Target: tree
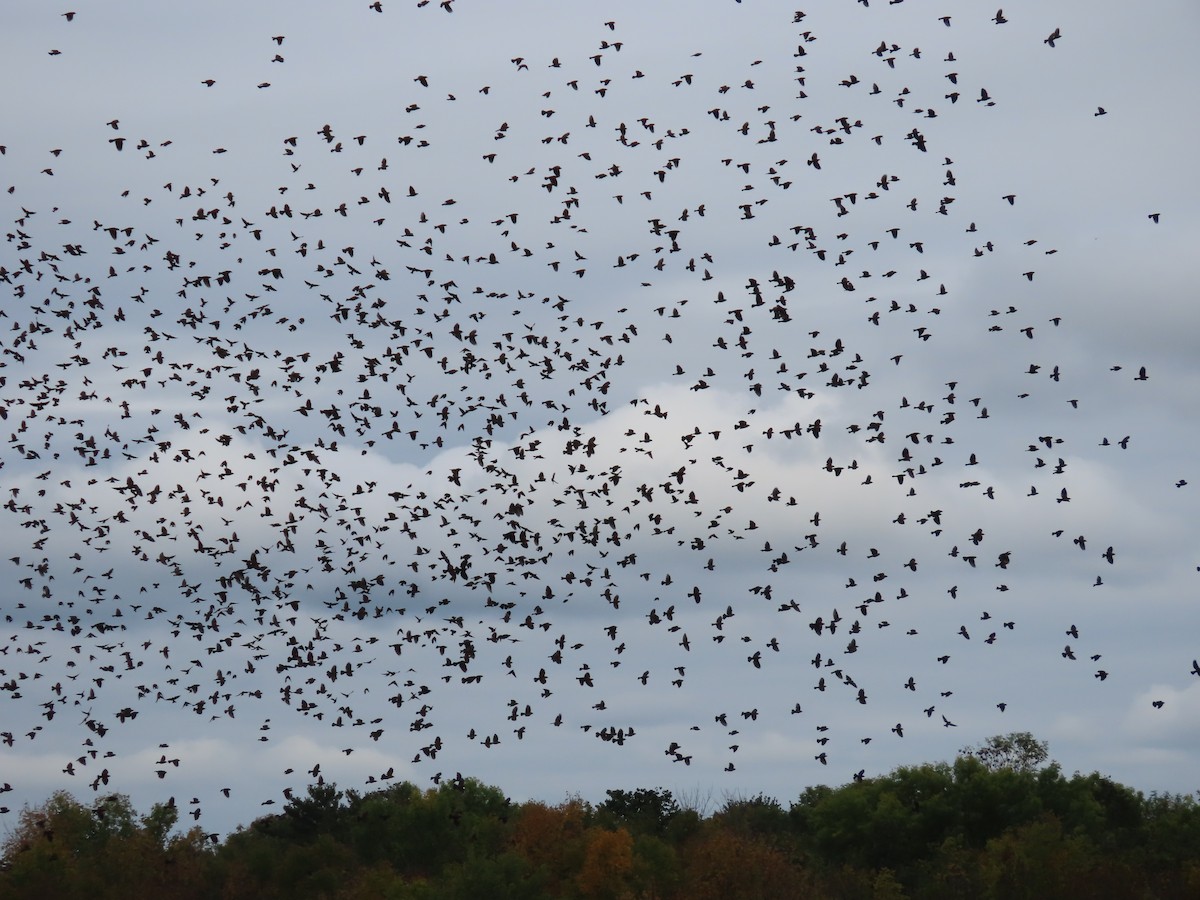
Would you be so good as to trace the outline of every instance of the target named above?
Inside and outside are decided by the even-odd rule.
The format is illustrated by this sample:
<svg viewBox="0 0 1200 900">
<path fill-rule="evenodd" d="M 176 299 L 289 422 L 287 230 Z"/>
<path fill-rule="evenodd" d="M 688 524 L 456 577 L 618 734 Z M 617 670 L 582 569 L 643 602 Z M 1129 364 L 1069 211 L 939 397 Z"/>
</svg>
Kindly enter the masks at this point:
<svg viewBox="0 0 1200 900">
<path fill-rule="evenodd" d="M 640 835 L 634 840 L 633 853 L 633 869 L 630 879 L 636 896 L 645 900 L 651 900 L 676 896 L 681 876 L 681 870 L 676 847 L 682 842 L 665 840 L 652 835 Z"/>
<path fill-rule="evenodd" d="M 989 841 L 980 861 L 989 894 L 998 898 L 1114 896 L 1122 896 L 1123 892 L 1116 890 L 1111 894 L 1095 894 L 1085 888 L 1089 873 L 1096 867 L 1093 849 L 1085 839 L 1065 835 L 1058 819 L 1051 813 L 1042 818 L 1005 831 L 1003 835 Z"/>
<path fill-rule="evenodd" d="M 1048 743 L 1037 739 L 1027 732 L 1016 732 L 1006 735 L 998 735 L 991 737 L 975 746 L 963 748 L 959 753 L 979 760 L 989 771 L 998 771 L 1002 769 L 1010 769 L 1017 772 L 1032 772 L 1041 767 L 1049 757 Z"/>
<path fill-rule="evenodd" d="M 583 864 L 586 844 L 585 833 L 585 819 L 591 808 L 578 799 L 572 799 L 552 807 L 536 801 L 528 801 L 519 807 L 509 839 L 511 847 L 529 862 L 533 869 L 545 875 L 547 888 L 552 893 L 562 893 L 560 886 L 570 882 Z"/>
<path fill-rule="evenodd" d="M 439 881 L 440 889 L 437 895 L 452 900 L 476 900 L 481 897 L 493 900 L 541 900 L 549 897 L 543 886 L 544 879 L 540 873 L 533 871 L 523 857 L 511 851 L 474 859 L 448 867 Z"/>
<path fill-rule="evenodd" d="M 290 822 L 295 836 L 301 842 L 313 840 L 319 835 L 333 829 L 344 808 L 342 801 L 345 795 L 334 784 L 326 783 L 308 785 L 306 797 L 292 796 L 283 811 L 283 818 Z"/>
<path fill-rule="evenodd" d="M 624 895 L 625 883 L 633 868 L 633 839 L 626 829 L 610 830 L 603 828 L 593 828 L 588 831 L 584 860 L 576 880 L 578 891 L 584 897 L 615 898 Z"/>
<path fill-rule="evenodd" d="M 164 895 L 179 897 L 203 895 L 211 860 L 202 830 L 194 828 L 185 835 L 169 835 L 179 814 L 172 804 L 156 804 L 150 814 L 138 819 L 127 796 L 118 794 L 103 797 L 90 807 L 80 803 L 68 793 L 59 791 L 40 807 L 23 809 L 17 828 L 5 839 L 0 856 L 0 897 L 53 897 L 57 900 Z"/>
<path fill-rule="evenodd" d="M 791 820 L 777 799 L 759 793 L 751 798 L 730 797 L 712 817 L 713 821 L 744 837 L 765 842 L 774 846 L 785 844 L 791 836 Z"/>
<path fill-rule="evenodd" d="M 724 828 L 714 828 L 687 846 L 682 861 L 682 888 L 677 895 L 694 900 L 761 900 L 784 897 L 800 899 L 816 895 L 805 872 L 792 864 L 784 853 L 757 841 L 746 839 Z"/>
<path fill-rule="evenodd" d="M 601 824 L 611 827 L 625 826 L 633 833 L 664 834 L 670 821 L 682 811 L 669 790 L 640 788 L 634 791 L 611 789 L 606 791 L 607 799 L 596 808 L 597 818 Z"/>
<path fill-rule="evenodd" d="M 144 831 L 157 847 L 165 847 L 171 831 L 175 826 L 178 820 L 178 808 L 173 804 L 155 803 L 150 813 L 141 817 L 141 824 Z"/>
<path fill-rule="evenodd" d="M 807 788 L 787 812 L 767 795 L 731 798 L 709 817 L 678 808 L 668 791 L 610 791 L 609 802 L 596 809 L 577 797 L 553 807 L 532 800 L 515 807 L 499 789 L 468 778 L 425 790 L 406 782 L 367 794 L 320 784 L 276 815 L 264 817 L 213 846 L 201 827 L 174 833 L 179 812 L 170 800 L 139 816 L 124 795 L 105 796 L 86 806 L 61 791 L 37 808 L 26 807 L 16 828 L 0 842 L 0 898 L 74 900 L 137 897 L 276 900 L 388 898 L 392 900 L 456 900 L 470 898 L 637 898 L 641 900 L 838 897 L 854 900 L 961 900 L 1065 896 L 1076 898 L 1151 897 L 1171 900 L 1200 897 L 1200 804 L 1190 797 L 1139 793 L 1096 773 L 1066 777 L 1054 762 L 1035 771 L 989 766 L 972 753 L 948 763 L 921 764 L 835 788 Z"/>
</svg>

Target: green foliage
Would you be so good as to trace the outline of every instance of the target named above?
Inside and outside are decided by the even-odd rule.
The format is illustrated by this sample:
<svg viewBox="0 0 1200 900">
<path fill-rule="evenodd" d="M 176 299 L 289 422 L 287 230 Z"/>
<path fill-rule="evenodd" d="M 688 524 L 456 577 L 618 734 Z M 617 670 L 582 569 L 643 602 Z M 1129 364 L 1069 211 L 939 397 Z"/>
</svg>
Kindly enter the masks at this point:
<svg viewBox="0 0 1200 900">
<path fill-rule="evenodd" d="M 345 795 L 332 784 L 318 783 L 307 787 L 307 797 L 292 797 L 284 809 L 283 818 L 289 827 L 283 829 L 292 835 L 294 840 L 302 842 L 313 840 L 316 836 L 327 832 L 332 829 L 344 807 L 342 801 Z"/>
<path fill-rule="evenodd" d="M 108 795 L 89 808 L 65 792 L 55 792 L 43 806 L 23 809 L 16 829 L 4 841 L 0 858 L 0 897 L 89 898 L 152 896 L 171 884 L 174 897 L 202 896 L 209 881 L 210 853 L 198 828 L 180 836 L 170 834 L 179 814 L 172 804 L 157 804 L 139 821 L 126 795 Z"/>
<path fill-rule="evenodd" d="M 959 752 L 965 756 L 976 758 L 990 770 L 1010 769 L 1019 772 L 1035 771 L 1049 758 L 1048 743 L 1036 739 L 1029 732 L 1015 732 L 1007 735 L 996 735 L 973 747 L 964 748 Z"/>
<path fill-rule="evenodd" d="M 624 826 L 637 833 L 664 834 L 672 819 L 682 811 L 669 790 L 641 788 L 633 791 L 614 789 L 606 791 L 607 799 L 596 808 L 596 822 L 611 826 Z"/>
<path fill-rule="evenodd" d="M 493 856 L 480 857 L 467 864 L 460 863 L 448 869 L 442 878 L 443 888 L 439 896 L 456 900 L 478 900 L 483 897 L 492 900 L 538 900 L 550 897 L 544 890 L 544 878 L 533 870 L 526 859 L 513 852 L 504 852 Z"/>
<path fill-rule="evenodd" d="M 141 826 L 145 833 L 156 846 L 161 847 L 165 846 L 171 831 L 178 821 L 178 808 L 173 804 L 156 803 L 148 814 L 141 818 Z"/>
<path fill-rule="evenodd" d="M 214 847 L 199 828 L 177 833 L 178 811 L 172 803 L 156 804 L 140 817 L 123 795 L 108 796 L 89 808 L 62 792 L 23 814 L 0 848 L 0 898 L 59 898 L 149 897 L 278 900 L 377 898 L 420 900 L 439 898 L 688 898 L 886 898 L 1151 897 L 1167 900 L 1200 896 L 1200 808 L 1192 797 L 1138 793 L 1097 773 L 1066 777 L 1057 764 L 1034 764 L 1037 753 L 1025 754 L 1026 763 L 995 765 L 973 752 L 949 762 L 911 766 L 839 787 L 807 787 L 788 809 L 766 795 L 730 798 L 709 817 L 679 807 L 669 790 L 611 790 L 596 808 L 577 797 L 556 805 L 532 801 L 514 806 L 499 789 L 468 778 L 423 790 L 406 781 L 366 795 L 321 783 L 292 798 L 279 814 L 258 819 Z M 1040 742 L 1012 738 L 1014 747 L 1045 748 Z"/>
<path fill-rule="evenodd" d="M 680 883 L 682 874 L 677 845 L 651 835 L 642 835 L 635 839 L 633 847 L 633 867 L 630 879 L 638 896 L 653 897 L 673 896 Z"/>
<path fill-rule="evenodd" d="M 714 822 L 742 836 L 758 839 L 766 839 L 783 838 L 791 832 L 791 818 L 776 798 L 767 797 L 761 793 L 751 798 L 729 798 L 712 818 Z"/>
</svg>

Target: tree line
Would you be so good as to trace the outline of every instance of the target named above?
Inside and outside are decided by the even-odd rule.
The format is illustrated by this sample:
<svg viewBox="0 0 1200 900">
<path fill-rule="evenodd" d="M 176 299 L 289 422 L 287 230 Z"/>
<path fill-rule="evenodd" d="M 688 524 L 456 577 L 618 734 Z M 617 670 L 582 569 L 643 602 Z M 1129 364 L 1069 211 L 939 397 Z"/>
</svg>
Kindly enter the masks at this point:
<svg viewBox="0 0 1200 900">
<path fill-rule="evenodd" d="M 1200 807 L 1191 796 L 1141 793 L 1097 773 L 1067 776 L 1032 735 L 995 737 L 947 762 L 909 766 L 837 787 L 808 787 L 788 806 L 766 795 L 727 798 L 711 813 L 682 805 L 667 789 L 610 789 L 598 804 L 574 796 L 554 805 L 534 800 L 515 804 L 497 787 L 461 776 L 426 790 L 407 782 L 365 793 L 318 781 L 276 813 L 256 820 L 221 839 L 200 829 L 177 830 L 178 810 L 172 801 L 139 815 L 125 795 L 110 795 L 88 806 L 62 791 L 23 813 L 0 847 L 0 898 L 49 898 L 164 897 L 204 899 L 384 898 L 388 900 L 614 898 L 733 900 L 737 898 L 1124 898 L 1194 898 L 1200 895 Z"/>
</svg>

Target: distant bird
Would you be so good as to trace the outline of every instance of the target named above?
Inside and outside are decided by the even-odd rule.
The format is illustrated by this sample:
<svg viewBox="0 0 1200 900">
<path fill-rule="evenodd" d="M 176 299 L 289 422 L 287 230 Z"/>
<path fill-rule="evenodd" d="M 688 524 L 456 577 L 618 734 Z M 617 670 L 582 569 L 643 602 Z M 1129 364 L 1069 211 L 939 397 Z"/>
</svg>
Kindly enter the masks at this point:
<svg viewBox="0 0 1200 900">
<path fill-rule="evenodd" d="M 1027 119 L 1056 78 L 1086 77 L 1108 63 L 1091 37 L 1066 25 L 1080 64 L 1065 75 L 1027 47 L 1023 28 L 968 35 L 933 78 L 888 79 L 931 55 L 872 37 L 888 76 L 819 78 L 801 66 L 819 32 L 800 32 L 781 58 L 761 39 L 769 5 L 745 4 L 746 65 L 793 72 L 794 102 L 726 60 L 696 51 L 683 74 L 657 66 L 658 40 L 618 40 L 615 20 L 591 23 L 593 47 L 580 55 L 565 30 L 542 28 L 536 60 L 519 47 L 479 43 L 477 92 L 458 85 L 450 37 L 426 28 L 427 53 L 394 84 L 389 132 L 371 131 L 371 92 L 343 91 L 321 130 L 284 126 L 292 83 L 229 79 L 255 61 L 283 65 L 285 35 L 233 35 L 205 72 L 168 58 L 153 77 L 224 91 L 173 96 L 169 107 L 89 90 L 67 59 L 56 63 L 56 91 L 94 98 L 92 118 L 63 133 L 35 104 L 10 115 L 12 129 L 54 156 L 53 169 L 7 154 L 13 255 L 0 269 L 6 292 L 0 415 L 9 428 L 0 516 L 9 550 L 1 740 L 16 752 L 59 753 L 65 778 L 98 769 L 91 786 L 196 776 L 165 742 L 148 770 L 110 762 L 186 711 L 206 729 L 264 743 L 286 739 L 275 709 L 336 730 L 346 758 L 387 738 L 414 770 L 502 744 L 483 697 L 504 680 L 513 754 L 552 734 L 573 759 L 583 737 L 632 747 L 638 708 L 656 703 L 667 763 L 709 765 L 775 733 L 785 712 L 753 694 L 764 663 L 785 660 L 788 640 L 827 642 L 809 654 L 823 716 L 887 702 L 887 717 L 964 715 L 961 696 L 915 677 L 932 658 L 948 670 L 953 632 L 929 618 L 920 596 L 944 589 L 964 621 L 1003 622 L 955 657 L 954 681 L 979 675 L 1044 681 L 1057 662 L 1028 652 L 1053 624 L 1026 601 L 1079 563 L 1057 538 L 1146 471 L 1185 487 L 1156 442 L 1104 439 L 1106 486 L 1085 477 L 1090 411 L 1154 423 L 1170 380 L 1126 361 L 1110 367 L 1139 383 L 1137 406 L 1103 379 L 1107 359 L 1127 359 L 1136 334 L 1108 332 L 1090 354 L 1057 357 L 1089 323 L 1054 314 L 1046 331 L 1016 297 L 982 306 L 940 299 L 980 281 L 1029 293 L 1080 281 L 1082 256 L 1055 253 L 1063 217 L 1040 216 L 1036 238 L 995 219 L 997 197 L 1014 208 L 1019 170 L 1035 163 L 1048 178 L 1073 164 L 1062 144 L 998 130 L 986 153 L 964 138 L 999 102 Z M 683 718 L 687 677 L 723 681 L 744 703 Z M 336 775 L 316 762 L 283 770 L 285 804 Z M 1092 612 L 1080 608 L 1060 658 L 1091 658 Z M 844 617 L 825 594 L 791 590 L 816 575 L 851 592 Z M 977 79 L 981 60 L 1024 56 L 1029 79 L 995 68 L 987 88 Z M 775 631 L 767 620 L 805 607 L 812 637 Z M 361 14 L 342 23 L 395 39 L 400 22 Z M 820 765 L 839 761 L 832 729 L 817 724 Z M 397 775 L 383 765 L 350 776 L 376 788 Z M 291 62 L 311 44 L 283 18 L 270 28 L 292 33 Z M 964 223 L 969 245 L 934 224 L 933 214 Z M 99 40 L 104 28 L 88 15 L 70 35 Z M 1116 146 L 1106 124 L 1088 136 L 1100 154 Z M 1134 242 L 1121 259 L 1132 273 L 1150 259 Z M 980 609 L 987 589 L 1005 594 L 1003 614 Z M 452 735 L 441 728 L 448 705 L 468 717 Z M 1134 527 L 1117 516 L 1092 549 Z M 64 755 L 60 725 L 79 732 L 81 748 Z M 905 34 L 928 37 L 936 22 L 919 14 Z M 114 78 L 136 72 L 137 58 L 116 54 Z M 1140 542 L 1128 542 L 1121 571 L 1135 571 Z M 992 555 L 1006 582 L 979 581 Z M 982 660 L 1001 640 L 1034 642 Z M 330 44 L 329 68 L 355 62 Z M 436 771 L 434 789 L 468 789 Z M 789 203 L 785 189 L 823 203 Z M 1125 76 L 1145 80 L 1132 54 Z M 1154 606 L 1142 619 L 1172 623 Z"/>
</svg>

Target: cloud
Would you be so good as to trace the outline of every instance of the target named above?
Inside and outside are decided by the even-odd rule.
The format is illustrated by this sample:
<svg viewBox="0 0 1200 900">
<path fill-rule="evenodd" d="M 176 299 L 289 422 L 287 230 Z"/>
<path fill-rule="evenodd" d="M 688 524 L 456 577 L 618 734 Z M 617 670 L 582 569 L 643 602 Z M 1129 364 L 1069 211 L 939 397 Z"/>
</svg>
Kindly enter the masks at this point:
<svg viewBox="0 0 1200 900">
<path fill-rule="evenodd" d="M 19 11 L 0 44 L 0 70 L 34 87 L 6 145 L 10 230 L 0 400 L 10 436 L 4 464 L 10 579 L 0 603 L 11 627 L 0 666 L 14 741 L 0 750 L 23 799 L 109 771 L 112 789 L 196 796 L 214 822 L 246 822 L 314 768 L 344 788 L 463 771 L 527 796 L 647 782 L 795 795 L 804 783 L 945 757 L 988 734 L 1021 729 L 1050 737 L 1066 768 L 1104 768 L 1146 787 L 1187 787 L 1191 612 L 1195 405 L 1190 250 L 1196 230 L 1188 148 L 1195 129 L 1164 86 L 1188 73 L 1184 3 L 1148 13 L 1063 0 L 996 28 L 987 15 L 955 14 L 951 29 L 899 3 L 783 12 L 753 5 L 613 2 L 604 21 L 533 1 L 353 14 L 309 3 L 282 16 L 226 2 L 197 17 L 128 1 L 70 24 Z"/>
</svg>

